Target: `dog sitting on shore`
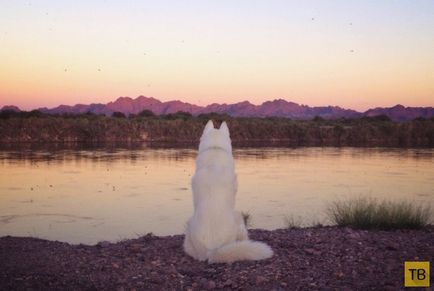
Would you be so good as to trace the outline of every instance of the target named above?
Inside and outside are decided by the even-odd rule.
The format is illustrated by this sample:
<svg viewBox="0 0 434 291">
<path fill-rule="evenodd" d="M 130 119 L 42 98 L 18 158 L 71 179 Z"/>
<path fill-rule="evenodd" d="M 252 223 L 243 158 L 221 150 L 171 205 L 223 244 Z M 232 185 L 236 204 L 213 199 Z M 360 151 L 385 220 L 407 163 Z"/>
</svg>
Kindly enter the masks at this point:
<svg viewBox="0 0 434 291">
<path fill-rule="evenodd" d="M 187 254 L 200 261 L 208 260 L 209 263 L 224 262 L 228 263 L 241 260 L 259 260 L 268 258 L 273 255 L 272 249 L 265 243 L 248 240 L 248 233 L 241 214 L 235 210 L 235 195 L 237 191 L 237 177 L 235 172 L 230 135 L 226 122 L 221 123 L 220 129 L 215 129 L 211 119 L 206 125 L 200 141 L 195 173 L 192 179 L 192 184 L 194 211 L 193 215 L 187 223 L 184 244 L 184 249 Z"/>
</svg>

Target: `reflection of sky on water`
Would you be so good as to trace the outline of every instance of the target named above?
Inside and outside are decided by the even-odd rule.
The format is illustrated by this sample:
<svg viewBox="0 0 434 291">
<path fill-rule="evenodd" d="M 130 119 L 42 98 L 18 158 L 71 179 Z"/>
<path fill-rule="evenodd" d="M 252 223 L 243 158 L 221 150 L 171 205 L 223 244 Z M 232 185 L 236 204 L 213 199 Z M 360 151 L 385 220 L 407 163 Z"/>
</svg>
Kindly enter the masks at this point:
<svg viewBox="0 0 434 291">
<path fill-rule="evenodd" d="M 196 151 L 191 149 L 142 149 L 114 149 L 35 151 L 30 150 L 0 151 L 0 235 L 28 235 L 77 243 L 95 243 L 101 240 L 116 240 L 150 232 L 160 235 L 182 233 L 187 219 L 192 211 L 190 180 L 194 172 Z M 283 227 L 286 216 L 301 217 L 306 223 L 325 222 L 324 211 L 330 201 L 351 197 L 368 196 L 391 199 L 407 199 L 434 204 L 434 149 L 387 149 L 321 148 L 244 148 L 234 150 L 239 186 L 237 209 L 249 212 L 253 218 L 253 227 L 270 229 Z"/>
</svg>

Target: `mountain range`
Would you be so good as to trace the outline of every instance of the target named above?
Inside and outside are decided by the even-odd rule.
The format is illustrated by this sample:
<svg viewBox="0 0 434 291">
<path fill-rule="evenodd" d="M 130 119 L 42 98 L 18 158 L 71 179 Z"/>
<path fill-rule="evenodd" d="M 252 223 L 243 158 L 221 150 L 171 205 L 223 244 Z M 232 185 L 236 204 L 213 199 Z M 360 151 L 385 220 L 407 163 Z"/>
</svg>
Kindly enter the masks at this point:
<svg viewBox="0 0 434 291">
<path fill-rule="evenodd" d="M 418 117 L 429 118 L 434 117 L 434 107 L 405 107 L 402 105 L 384 108 L 379 107 L 362 112 L 349 109 L 345 109 L 337 106 L 327 106 L 311 107 L 307 105 L 301 105 L 281 99 L 277 99 L 272 101 L 266 101 L 259 105 L 255 105 L 247 101 L 230 104 L 219 104 L 215 103 L 205 106 L 200 106 L 184 102 L 178 100 L 163 102 L 152 97 L 140 96 L 134 99 L 129 97 L 120 97 L 114 101 L 106 104 L 99 103 L 68 105 L 62 105 L 52 108 L 39 108 L 38 110 L 45 113 L 56 114 L 68 113 L 75 114 L 90 112 L 97 114 L 111 115 L 115 112 L 121 112 L 127 115 L 132 114 L 137 114 L 146 109 L 151 111 L 158 115 L 174 113 L 181 111 L 190 113 L 196 115 L 213 112 L 220 113 L 225 113 L 235 117 L 284 117 L 294 119 L 311 119 L 317 116 L 328 119 L 331 118 L 356 118 L 365 116 L 370 117 L 381 115 L 385 115 L 393 120 L 400 121 L 411 120 Z M 6 110 L 21 111 L 18 107 L 11 105 L 5 106 L 0 110 Z"/>
</svg>

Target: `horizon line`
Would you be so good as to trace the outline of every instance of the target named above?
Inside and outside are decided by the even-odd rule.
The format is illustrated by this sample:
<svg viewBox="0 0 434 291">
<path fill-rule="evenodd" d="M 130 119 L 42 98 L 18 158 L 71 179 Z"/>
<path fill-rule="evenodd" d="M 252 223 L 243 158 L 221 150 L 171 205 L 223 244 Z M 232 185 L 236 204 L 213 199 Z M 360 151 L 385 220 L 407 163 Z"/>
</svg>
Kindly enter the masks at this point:
<svg viewBox="0 0 434 291">
<path fill-rule="evenodd" d="M 348 107 L 344 107 L 337 105 L 330 104 L 326 105 L 311 105 L 304 103 L 298 103 L 287 99 L 283 97 L 279 97 L 263 101 L 262 103 L 254 103 L 246 99 L 245 100 L 231 103 L 227 102 L 220 103 L 216 102 L 211 102 L 205 105 L 200 105 L 186 101 L 182 101 L 182 98 L 177 98 L 171 99 L 167 101 L 163 101 L 153 96 L 146 96 L 141 94 L 136 97 L 124 96 L 120 96 L 113 100 L 109 101 L 105 103 L 101 102 L 80 103 L 70 104 L 59 104 L 51 107 L 49 106 L 41 106 L 30 108 L 26 106 L 22 107 L 18 105 L 12 104 L 6 104 L 0 105 L 0 111 L 5 107 L 11 107 L 9 106 L 17 107 L 21 111 L 29 111 L 43 109 L 52 109 L 56 108 L 60 106 L 68 106 L 73 107 L 79 105 L 84 105 L 99 104 L 106 105 L 110 103 L 115 102 L 122 98 L 127 98 L 131 100 L 135 100 L 141 97 L 144 97 L 150 99 L 154 99 L 162 103 L 175 102 L 180 102 L 204 108 L 211 105 L 215 104 L 222 105 L 231 105 L 243 103 L 247 102 L 255 106 L 260 106 L 267 102 L 272 102 L 282 100 L 288 103 L 292 103 L 296 104 L 300 106 L 315 107 L 338 107 L 347 110 L 352 110 L 358 112 L 365 112 L 371 109 L 384 108 L 392 108 L 398 106 L 402 106 L 406 108 L 430 108 L 434 107 L 433 105 L 417 106 L 408 106 L 400 103 L 396 103 L 392 105 L 388 106 L 380 106 L 370 107 L 365 110 L 356 109 Z"/>
</svg>

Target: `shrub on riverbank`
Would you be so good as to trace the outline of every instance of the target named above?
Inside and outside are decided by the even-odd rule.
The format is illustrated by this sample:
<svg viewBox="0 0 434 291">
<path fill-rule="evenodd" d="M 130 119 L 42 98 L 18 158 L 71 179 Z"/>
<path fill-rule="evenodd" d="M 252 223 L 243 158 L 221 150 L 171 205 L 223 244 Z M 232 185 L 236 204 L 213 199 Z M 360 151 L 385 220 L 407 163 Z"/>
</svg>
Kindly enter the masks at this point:
<svg viewBox="0 0 434 291">
<path fill-rule="evenodd" d="M 127 118 L 120 114 L 112 117 L 86 113 L 80 114 L 51 115 L 35 111 L 30 112 L 0 112 L 0 142 L 7 143 L 23 142 L 36 143 L 63 143 L 74 142 L 79 143 L 88 142 L 92 143 L 115 142 L 176 142 L 197 144 L 204 126 L 208 119 L 213 119 L 218 125 L 223 119 L 228 122 L 231 132 L 231 138 L 235 146 L 243 145 L 252 146 L 328 146 L 385 147 L 434 147 L 434 119 L 421 119 L 405 122 L 394 122 L 387 118 L 373 117 L 366 117 L 355 119 L 328 119 L 316 118 L 312 120 L 292 120 L 287 118 L 269 117 L 260 118 L 240 117 L 234 117 L 224 114 L 213 113 L 196 116 L 183 112 L 158 116 L 149 111 L 142 112 L 137 115 L 131 115 Z"/>
<path fill-rule="evenodd" d="M 380 202 L 375 199 L 360 198 L 352 200 L 333 202 L 328 209 L 328 215 L 332 222 L 340 226 L 348 226 L 363 229 L 418 229 L 426 226 L 431 222 L 432 216 L 430 206 L 419 205 L 406 201 L 400 201 L 396 202 L 388 201 L 382 201 Z"/>
</svg>

